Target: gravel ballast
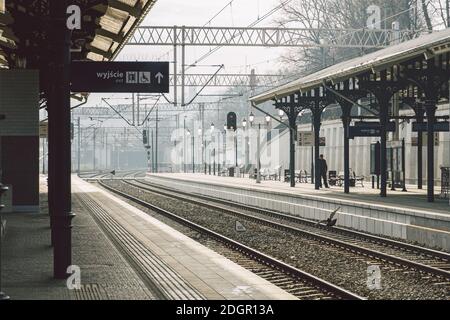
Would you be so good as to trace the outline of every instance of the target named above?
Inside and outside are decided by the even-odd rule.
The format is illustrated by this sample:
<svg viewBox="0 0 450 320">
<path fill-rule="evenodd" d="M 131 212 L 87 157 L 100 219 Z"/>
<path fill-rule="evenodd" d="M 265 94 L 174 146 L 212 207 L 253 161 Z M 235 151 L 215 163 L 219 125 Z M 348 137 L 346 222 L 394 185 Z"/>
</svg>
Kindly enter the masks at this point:
<svg viewBox="0 0 450 320">
<path fill-rule="evenodd" d="M 236 231 L 236 218 L 222 212 L 144 191 L 118 181 L 108 181 L 107 185 L 137 197 L 145 201 L 181 216 L 189 220 L 265 253 L 307 272 L 369 299 L 449 299 L 449 284 L 438 284 L 439 279 L 433 277 L 429 275 L 365 257 L 339 248 L 331 247 L 317 241 L 305 238 L 248 221 L 239 221 L 247 230 L 243 232 Z M 379 266 L 381 270 L 381 289 L 369 289 L 367 284 L 368 278 L 367 269 L 371 266 Z M 193 233 L 191 237 L 198 238 L 198 233 Z M 162 220 L 160 215 L 156 214 L 158 218 Z M 183 227 L 183 233 L 187 228 Z"/>
</svg>

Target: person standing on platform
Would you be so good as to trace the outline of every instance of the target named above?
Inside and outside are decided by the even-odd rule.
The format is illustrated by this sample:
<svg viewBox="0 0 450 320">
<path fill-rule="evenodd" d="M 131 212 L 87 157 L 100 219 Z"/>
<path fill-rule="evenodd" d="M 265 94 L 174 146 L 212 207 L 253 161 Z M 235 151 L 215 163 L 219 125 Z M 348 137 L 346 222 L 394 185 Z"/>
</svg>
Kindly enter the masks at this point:
<svg viewBox="0 0 450 320">
<path fill-rule="evenodd" d="M 320 156 L 319 162 L 320 174 L 320 187 L 321 189 L 323 187 L 322 182 L 322 178 L 324 181 L 325 188 L 329 188 L 327 178 L 328 169 L 326 159 L 325 161 L 324 157 L 322 153 Z"/>
</svg>

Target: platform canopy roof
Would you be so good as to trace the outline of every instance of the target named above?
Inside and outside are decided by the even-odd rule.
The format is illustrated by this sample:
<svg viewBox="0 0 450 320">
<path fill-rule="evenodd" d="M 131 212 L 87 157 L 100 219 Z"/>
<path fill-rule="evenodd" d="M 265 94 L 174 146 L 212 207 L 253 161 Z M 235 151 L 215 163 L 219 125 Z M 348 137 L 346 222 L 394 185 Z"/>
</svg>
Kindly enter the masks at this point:
<svg viewBox="0 0 450 320">
<path fill-rule="evenodd" d="M 291 82 L 252 97 L 249 100 L 256 104 L 260 104 L 271 100 L 285 97 L 298 92 L 306 92 L 312 89 L 319 87 L 324 83 L 337 83 L 364 73 L 384 70 L 389 67 L 424 55 L 429 58 L 435 55 L 450 51 L 450 28 L 431 33 L 403 43 L 399 44 L 359 57 L 355 58 L 339 63 L 307 76 L 301 77 Z"/>
<path fill-rule="evenodd" d="M 82 23 L 81 30 L 74 30 L 72 34 L 72 60 L 87 60 L 101 61 L 114 59 L 157 0 L 74 0 L 69 2 L 70 5 L 77 5 L 81 8 Z M 40 68 L 47 63 L 46 58 L 48 54 L 48 44 L 51 39 L 51 27 L 49 23 L 49 2 L 59 0 L 0 0 L 0 67 L 21 68 Z"/>
</svg>

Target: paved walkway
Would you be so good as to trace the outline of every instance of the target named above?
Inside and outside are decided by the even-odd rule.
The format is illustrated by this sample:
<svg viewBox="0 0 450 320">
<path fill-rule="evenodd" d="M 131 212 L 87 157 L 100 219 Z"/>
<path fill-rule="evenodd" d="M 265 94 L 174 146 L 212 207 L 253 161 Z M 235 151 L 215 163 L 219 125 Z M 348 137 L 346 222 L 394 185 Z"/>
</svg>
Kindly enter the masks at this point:
<svg viewBox="0 0 450 320">
<path fill-rule="evenodd" d="M 345 194 L 342 187 L 333 186 L 328 189 L 315 190 L 314 185 L 303 183 L 297 183 L 295 188 L 291 188 L 289 184 L 279 181 L 264 180 L 259 184 L 254 180 L 247 177 L 243 178 L 231 177 L 222 177 L 211 175 L 186 173 L 163 173 L 154 175 L 159 176 L 174 178 L 183 180 L 225 185 L 235 187 L 249 188 L 272 192 L 278 192 L 299 195 L 306 195 L 327 198 L 325 199 L 347 200 L 378 205 L 415 210 L 424 210 L 432 212 L 450 214 L 450 207 L 448 199 L 440 199 L 437 194 L 435 203 L 427 203 L 426 190 L 419 190 L 414 186 L 407 186 L 408 192 L 402 192 L 400 188 L 395 191 L 388 190 L 388 197 L 382 199 L 379 195 L 379 190 L 371 188 L 371 183 L 365 183 L 365 187 L 358 186 L 350 189 L 351 194 Z"/>
<path fill-rule="evenodd" d="M 41 202 L 41 211 L 37 213 L 4 214 L 2 218 L 7 220 L 7 230 L 3 245 L 2 266 L 3 291 L 13 299 L 38 300 L 85 300 L 108 299 L 154 299 L 155 297 L 113 244 L 105 235 L 87 211 L 82 208 L 80 203 L 75 197 L 73 203 L 73 210 L 77 215 L 73 222 L 73 264 L 80 267 L 82 290 L 68 290 L 65 281 L 53 279 L 53 251 L 50 245 L 50 234 L 46 186 L 41 178 L 40 192 Z"/>
<path fill-rule="evenodd" d="M 127 242 L 126 249 L 133 258 L 137 266 L 149 276 L 149 280 L 155 283 L 165 296 L 171 299 L 259 300 L 278 299 L 295 299 L 295 297 L 265 280 L 156 219 L 103 190 L 78 178 L 72 178 L 76 193 L 81 191 L 91 198 L 90 206 L 95 208 L 94 200 L 101 208 L 98 214 L 99 219 L 106 219 L 101 223 L 108 228 L 118 225 L 124 229 L 110 229 L 121 243 Z M 110 218 L 108 222 L 106 213 Z"/>
<path fill-rule="evenodd" d="M 73 212 L 77 215 L 73 221 L 73 264 L 80 267 L 82 290 L 69 290 L 65 281 L 53 279 L 53 251 L 50 245 L 50 234 L 45 177 L 42 177 L 40 186 L 41 206 L 40 212 L 16 214 L 4 214 L 3 218 L 7 220 L 7 230 L 3 245 L 2 266 L 3 291 L 13 299 L 67 300 L 162 299 L 232 299 L 243 300 L 294 299 L 296 298 L 254 274 L 114 196 L 93 185 L 73 176 Z"/>
</svg>

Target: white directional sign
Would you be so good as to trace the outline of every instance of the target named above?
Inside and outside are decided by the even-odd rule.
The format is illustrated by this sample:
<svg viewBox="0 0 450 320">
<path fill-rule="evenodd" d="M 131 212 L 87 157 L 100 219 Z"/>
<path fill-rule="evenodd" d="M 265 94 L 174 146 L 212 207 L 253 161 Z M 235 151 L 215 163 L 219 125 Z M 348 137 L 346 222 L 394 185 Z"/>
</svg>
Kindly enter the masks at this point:
<svg viewBox="0 0 450 320">
<path fill-rule="evenodd" d="M 164 78 L 164 75 L 163 74 L 159 72 L 160 73 L 157 73 L 155 77 L 157 80 L 158 84 L 162 84 L 161 83 Z"/>
<path fill-rule="evenodd" d="M 304 131 L 298 131 L 297 134 L 298 139 L 297 137 L 298 146 L 314 146 L 314 132 Z"/>
<path fill-rule="evenodd" d="M 309 147 L 315 146 L 315 139 L 314 132 L 308 131 L 297 131 L 297 142 L 298 146 Z M 324 137 L 320 137 L 319 140 L 319 146 L 326 146 L 326 138 Z"/>
</svg>

